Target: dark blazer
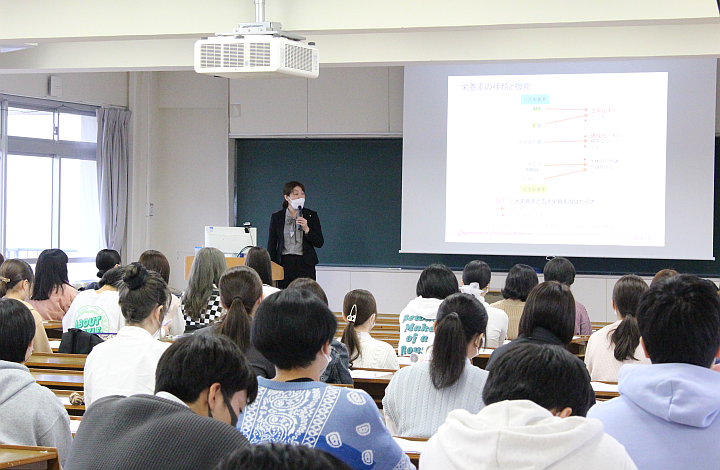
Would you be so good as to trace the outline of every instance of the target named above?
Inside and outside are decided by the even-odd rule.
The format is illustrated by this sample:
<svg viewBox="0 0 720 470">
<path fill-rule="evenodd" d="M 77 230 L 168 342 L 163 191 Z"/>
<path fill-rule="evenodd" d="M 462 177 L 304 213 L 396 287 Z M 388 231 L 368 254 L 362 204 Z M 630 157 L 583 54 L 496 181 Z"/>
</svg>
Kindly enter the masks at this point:
<svg viewBox="0 0 720 470">
<path fill-rule="evenodd" d="M 315 248 L 321 248 L 324 243 L 320 221 L 316 212 L 303 207 L 302 212 L 303 217 L 307 220 L 309 231 L 307 234 L 303 233 L 303 260 L 307 265 L 314 266 L 319 263 Z M 267 247 L 271 260 L 281 265 L 281 256 L 284 246 L 284 241 L 285 209 L 272 214 L 269 229 L 268 245 Z"/>
</svg>

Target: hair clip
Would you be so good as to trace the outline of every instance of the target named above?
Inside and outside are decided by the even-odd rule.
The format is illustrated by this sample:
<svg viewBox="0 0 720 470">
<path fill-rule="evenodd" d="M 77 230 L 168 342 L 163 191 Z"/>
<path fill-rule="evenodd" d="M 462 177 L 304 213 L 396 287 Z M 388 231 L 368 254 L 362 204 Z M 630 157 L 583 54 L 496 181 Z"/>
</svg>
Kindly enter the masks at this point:
<svg viewBox="0 0 720 470">
<path fill-rule="evenodd" d="M 355 303 L 351 308 L 350 312 L 347 316 L 347 319 L 348 323 L 357 321 L 356 320 L 357 314 L 357 307 Z"/>
<path fill-rule="evenodd" d="M 0 276 L 0 282 L 5 283 L 9 283 L 10 281 L 10 279 L 5 277 Z"/>
</svg>

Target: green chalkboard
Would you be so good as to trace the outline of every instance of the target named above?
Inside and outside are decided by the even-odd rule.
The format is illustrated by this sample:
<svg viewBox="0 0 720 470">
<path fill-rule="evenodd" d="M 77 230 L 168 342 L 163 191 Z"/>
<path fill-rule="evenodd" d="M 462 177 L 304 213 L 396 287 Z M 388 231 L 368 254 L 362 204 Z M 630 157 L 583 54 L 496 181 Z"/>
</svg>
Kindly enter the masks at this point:
<svg viewBox="0 0 720 470">
<path fill-rule="evenodd" d="M 400 245 L 402 171 L 402 139 L 237 139 L 236 144 L 236 226 L 248 221 L 258 228 L 258 245 L 266 246 L 271 213 L 281 209 L 283 199 L 282 188 L 286 181 L 299 180 L 306 186 L 306 207 L 318 211 L 326 244 L 318 252 L 321 265 L 420 268 L 439 261 L 459 271 L 470 260 L 479 258 L 488 262 L 493 270 L 506 271 L 516 263 L 526 263 L 540 270 L 545 262 L 545 257 L 462 255 L 436 255 L 399 253 Z M 666 267 L 706 276 L 720 275 L 720 261 L 657 260 L 610 258 L 571 258 L 578 272 L 588 274 L 617 274 L 632 273 L 650 275 Z M 719 226 L 717 209 L 720 201 L 715 191 L 715 227 Z M 720 239 L 715 229 L 714 246 L 717 255 Z M 720 156 L 716 138 L 716 169 Z"/>
</svg>

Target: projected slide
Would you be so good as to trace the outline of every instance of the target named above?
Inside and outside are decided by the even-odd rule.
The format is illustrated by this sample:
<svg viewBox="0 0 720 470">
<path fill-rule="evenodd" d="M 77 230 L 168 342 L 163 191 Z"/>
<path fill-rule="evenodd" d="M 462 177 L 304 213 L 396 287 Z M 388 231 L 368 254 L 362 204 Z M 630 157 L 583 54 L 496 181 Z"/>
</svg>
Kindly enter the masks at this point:
<svg viewBox="0 0 720 470">
<path fill-rule="evenodd" d="M 649 246 L 665 246 L 665 196 L 668 75 L 665 71 L 645 73 L 624 73 L 493 76 L 449 76 L 448 81 L 446 217 L 445 242 Z"/>
</svg>

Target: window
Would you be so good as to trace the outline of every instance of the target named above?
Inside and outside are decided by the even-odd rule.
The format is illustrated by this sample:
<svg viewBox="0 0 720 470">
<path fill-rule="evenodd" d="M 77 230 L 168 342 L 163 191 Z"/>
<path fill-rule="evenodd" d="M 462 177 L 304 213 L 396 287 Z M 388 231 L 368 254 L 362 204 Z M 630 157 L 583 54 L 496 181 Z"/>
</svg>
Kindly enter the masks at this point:
<svg viewBox="0 0 720 470">
<path fill-rule="evenodd" d="M 71 282 L 95 278 L 95 255 L 101 247 L 96 157 L 97 123 L 94 107 L 0 95 L 0 192 L 6 204 L 0 210 L 0 247 L 6 258 L 22 258 L 33 265 L 42 249 L 59 248 L 66 252 L 70 261 L 68 268 Z"/>
</svg>

